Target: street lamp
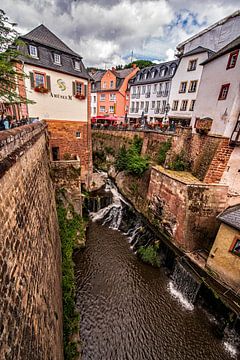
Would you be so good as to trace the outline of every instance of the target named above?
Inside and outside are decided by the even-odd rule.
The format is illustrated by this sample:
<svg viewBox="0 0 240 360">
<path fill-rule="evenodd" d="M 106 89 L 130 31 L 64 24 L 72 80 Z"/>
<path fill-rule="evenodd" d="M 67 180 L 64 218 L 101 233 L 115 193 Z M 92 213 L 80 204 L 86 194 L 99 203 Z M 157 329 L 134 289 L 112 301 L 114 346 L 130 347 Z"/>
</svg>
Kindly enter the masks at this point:
<svg viewBox="0 0 240 360">
<path fill-rule="evenodd" d="M 165 109 L 164 117 L 162 123 L 166 125 L 167 124 L 169 123 L 168 117 L 168 113 L 170 109 L 170 105 L 171 104 L 167 103 Z"/>
</svg>

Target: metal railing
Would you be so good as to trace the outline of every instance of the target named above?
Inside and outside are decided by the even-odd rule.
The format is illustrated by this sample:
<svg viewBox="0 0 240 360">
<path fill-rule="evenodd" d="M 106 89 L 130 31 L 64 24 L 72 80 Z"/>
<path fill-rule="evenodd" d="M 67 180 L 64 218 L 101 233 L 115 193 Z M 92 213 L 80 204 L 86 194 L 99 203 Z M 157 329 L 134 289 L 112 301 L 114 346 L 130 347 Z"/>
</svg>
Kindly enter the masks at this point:
<svg viewBox="0 0 240 360">
<path fill-rule="evenodd" d="M 146 98 L 149 98 L 151 93 L 150 92 L 146 92 L 145 95 Z"/>
</svg>

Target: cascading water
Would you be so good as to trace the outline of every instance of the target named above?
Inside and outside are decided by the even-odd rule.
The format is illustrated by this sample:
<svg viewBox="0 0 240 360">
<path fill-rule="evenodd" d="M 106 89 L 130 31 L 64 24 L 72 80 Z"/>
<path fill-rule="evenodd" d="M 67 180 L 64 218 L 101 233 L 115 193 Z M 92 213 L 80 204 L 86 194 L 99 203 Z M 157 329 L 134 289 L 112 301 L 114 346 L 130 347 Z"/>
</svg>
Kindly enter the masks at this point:
<svg viewBox="0 0 240 360">
<path fill-rule="evenodd" d="M 240 339 L 239 335 L 235 329 L 233 327 L 232 329 L 227 326 L 224 332 L 224 339 L 223 337 L 224 345 L 225 349 L 230 353 L 231 357 L 236 359 L 239 353 L 240 349 Z"/>
<path fill-rule="evenodd" d="M 175 265 L 174 271 L 172 276 L 172 280 L 169 283 L 169 289 L 172 295 L 179 300 L 184 307 L 189 310 L 193 310 L 194 306 L 193 305 L 196 300 L 197 295 L 201 285 L 201 283 L 195 279 L 189 271 L 188 272 L 184 266 L 178 260 Z"/>
</svg>

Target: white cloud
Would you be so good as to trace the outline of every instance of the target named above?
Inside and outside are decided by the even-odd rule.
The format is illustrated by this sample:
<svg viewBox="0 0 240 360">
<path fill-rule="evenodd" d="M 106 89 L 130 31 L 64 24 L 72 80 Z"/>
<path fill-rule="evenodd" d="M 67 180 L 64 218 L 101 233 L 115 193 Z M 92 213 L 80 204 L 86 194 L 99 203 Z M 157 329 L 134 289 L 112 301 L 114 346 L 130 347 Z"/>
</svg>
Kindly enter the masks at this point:
<svg viewBox="0 0 240 360">
<path fill-rule="evenodd" d="M 26 33 L 41 23 L 48 27 L 74 50 L 82 55 L 86 65 L 109 66 L 126 63 L 127 57 L 133 51 L 135 56 L 163 60 L 172 59 L 176 45 L 203 28 L 228 15 L 237 9 L 239 0 L 230 0 L 226 2 L 222 0 L 204 0 L 204 3 L 190 0 L 111 0 L 34 0 L 8 0 L 4 5 L 4 9 L 11 19 L 18 23 L 22 33 Z"/>
</svg>

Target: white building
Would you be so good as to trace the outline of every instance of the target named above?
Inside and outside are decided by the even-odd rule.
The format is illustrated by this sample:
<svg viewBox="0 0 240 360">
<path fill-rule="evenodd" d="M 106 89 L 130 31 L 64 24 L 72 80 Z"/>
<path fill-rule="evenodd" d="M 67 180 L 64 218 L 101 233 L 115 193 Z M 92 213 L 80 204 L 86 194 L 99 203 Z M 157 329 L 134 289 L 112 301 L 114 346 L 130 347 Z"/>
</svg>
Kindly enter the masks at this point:
<svg viewBox="0 0 240 360">
<path fill-rule="evenodd" d="M 207 49 L 200 46 L 184 54 L 180 59 L 178 67 L 174 76 L 172 82 L 171 90 L 169 99 L 170 109 L 168 116 L 170 121 L 175 120 L 173 121 L 178 122 L 184 125 L 189 125 L 194 109 L 196 101 L 198 90 L 203 68 L 200 64 L 205 60 L 207 60 L 214 53 L 208 49 Z"/>
<path fill-rule="evenodd" d="M 104 75 L 106 71 L 102 70 L 98 70 L 93 74 L 91 74 L 93 81 L 91 85 L 91 117 L 97 116 L 98 102 L 97 90 L 100 90 L 101 86 L 101 80 Z"/>
<path fill-rule="evenodd" d="M 239 10 L 217 22 L 205 29 L 178 45 L 177 48 L 178 55 L 183 55 L 183 54 L 195 49 L 196 47 L 201 46 L 216 52 L 228 44 L 239 36 L 240 22 L 240 12 Z"/>
<path fill-rule="evenodd" d="M 130 106 L 128 116 L 130 122 L 139 121 L 143 115 L 147 122 L 156 122 L 160 120 L 165 116 L 171 87 L 171 81 L 176 71 L 178 64 L 178 60 L 174 60 L 172 61 L 163 63 L 145 68 L 139 71 L 136 76 L 132 79 L 130 89 Z"/>
</svg>

